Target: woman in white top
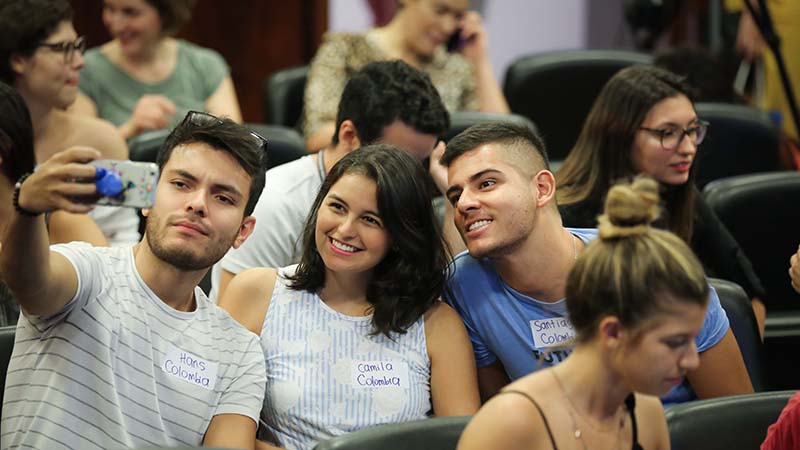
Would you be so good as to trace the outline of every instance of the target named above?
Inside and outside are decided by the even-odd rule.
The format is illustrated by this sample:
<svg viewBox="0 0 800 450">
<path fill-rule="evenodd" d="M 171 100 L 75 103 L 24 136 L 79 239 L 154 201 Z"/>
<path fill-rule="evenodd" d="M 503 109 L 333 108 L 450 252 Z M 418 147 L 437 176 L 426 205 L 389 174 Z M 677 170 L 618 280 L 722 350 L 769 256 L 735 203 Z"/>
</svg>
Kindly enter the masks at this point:
<svg viewBox="0 0 800 450">
<path fill-rule="evenodd" d="M 268 371 L 267 390 L 262 417 L 274 443 L 286 448 L 311 448 L 322 439 L 374 425 L 420 419 L 433 415 L 472 415 L 479 406 L 475 365 L 468 336 L 460 317 L 439 298 L 446 279 L 449 256 L 430 202 L 431 183 L 423 167 L 406 153 L 386 144 L 363 147 L 340 160 L 327 176 L 316 199 L 302 235 L 304 249 L 300 264 L 279 270 L 263 268 L 251 269 L 233 278 L 220 304 L 245 326 L 261 336 Z M 259 440 L 258 448 L 275 448 Z"/>
</svg>

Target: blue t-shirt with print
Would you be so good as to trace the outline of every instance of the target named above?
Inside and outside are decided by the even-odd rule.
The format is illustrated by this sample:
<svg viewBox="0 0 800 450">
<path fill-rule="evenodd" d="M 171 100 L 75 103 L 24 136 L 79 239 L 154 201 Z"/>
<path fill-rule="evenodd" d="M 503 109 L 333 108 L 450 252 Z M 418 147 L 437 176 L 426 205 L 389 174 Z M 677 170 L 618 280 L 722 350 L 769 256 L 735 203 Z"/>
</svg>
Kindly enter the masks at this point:
<svg viewBox="0 0 800 450">
<path fill-rule="evenodd" d="M 567 357 L 571 349 L 562 345 L 574 334 L 567 320 L 566 301 L 543 302 L 519 293 L 503 282 L 490 259 L 475 259 L 465 251 L 454 259 L 454 272 L 445 291 L 445 299 L 461 316 L 470 335 L 478 367 L 485 367 L 500 360 L 511 380 L 520 378 L 537 370 L 555 365 Z M 698 352 L 702 352 L 713 346 L 723 338 L 729 327 L 729 322 L 715 291 L 711 288 L 709 303 L 703 326 L 695 339 Z M 686 381 L 675 387 L 662 398 L 662 402 L 667 406 L 697 398 Z M 597 237 L 597 229 L 567 229 L 586 244 Z"/>
</svg>

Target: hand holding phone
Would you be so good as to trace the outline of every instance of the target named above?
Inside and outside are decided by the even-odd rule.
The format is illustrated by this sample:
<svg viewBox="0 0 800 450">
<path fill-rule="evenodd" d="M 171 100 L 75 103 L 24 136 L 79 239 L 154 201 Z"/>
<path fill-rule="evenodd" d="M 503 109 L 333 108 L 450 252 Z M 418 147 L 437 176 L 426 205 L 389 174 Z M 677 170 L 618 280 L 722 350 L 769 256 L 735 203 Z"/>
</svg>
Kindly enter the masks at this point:
<svg viewBox="0 0 800 450">
<path fill-rule="evenodd" d="M 98 192 L 101 196 L 96 204 L 101 205 L 120 206 L 138 208 L 149 208 L 153 206 L 155 199 L 155 192 L 159 174 L 158 166 L 154 163 L 127 161 L 129 160 L 95 160 L 90 163 L 96 167 L 95 183 Z"/>
</svg>

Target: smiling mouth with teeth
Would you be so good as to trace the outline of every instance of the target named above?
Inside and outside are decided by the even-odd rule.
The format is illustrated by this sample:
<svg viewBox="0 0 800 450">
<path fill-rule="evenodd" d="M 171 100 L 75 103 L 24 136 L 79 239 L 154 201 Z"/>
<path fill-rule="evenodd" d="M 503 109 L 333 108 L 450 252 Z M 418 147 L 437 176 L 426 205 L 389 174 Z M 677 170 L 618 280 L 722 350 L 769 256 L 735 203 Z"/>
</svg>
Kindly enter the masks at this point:
<svg viewBox="0 0 800 450">
<path fill-rule="evenodd" d="M 353 253 L 359 251 L 361 250 L 355 247 L 344 243 L 332 238 L 330 238 L 332 245 L 338 249 L 348 252 Z"/>
<path fill-rule="evenodd" d="M 473 231 L 484 227 L 492 222 L 491 220 L 481 220 L 473 223 L 469 225 L 468 231 Z"/>
</svg>

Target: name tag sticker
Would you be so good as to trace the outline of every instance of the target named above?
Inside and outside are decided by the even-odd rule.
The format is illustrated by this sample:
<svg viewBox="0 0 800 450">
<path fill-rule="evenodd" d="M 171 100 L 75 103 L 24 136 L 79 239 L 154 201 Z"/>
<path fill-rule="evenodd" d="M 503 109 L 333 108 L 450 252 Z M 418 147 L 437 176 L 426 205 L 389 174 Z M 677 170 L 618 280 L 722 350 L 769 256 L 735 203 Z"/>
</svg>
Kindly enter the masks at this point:
<svg viewBox="0 0 800 450">
<path fill-rule="evenodd" d="M 166 354 L 161 368 L 169 375 L 208 390 L 213 390 L 217 379 L 218 363 L 206 360 L 188 352 L 182 350 L 173 345 L 170 345 Z"/>
<path fill-rule="evenodd" d="M 534 344 L 536 348 L 547 348 L 570 341 L 575 338 L 575 331 L 569 320 L 563 317 L 556 317 L 552 318 L 536 320 L 531 320 L 530 323 Z"/>
<path fill-rule="evenodd" d="M 409 371 L 407 363 L 387 360 L 379 361 L 353 361 L 353 365 L 351 371 L 353 378 L 352 383 L 355 388 L 378 388 L 386 386 L 405 388 L 409 388 Z"/>
</svg>

